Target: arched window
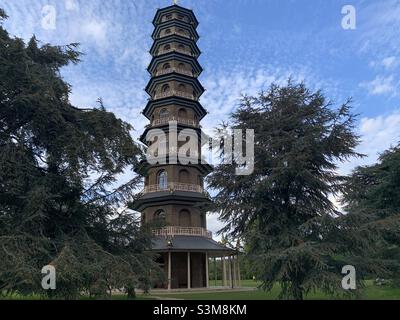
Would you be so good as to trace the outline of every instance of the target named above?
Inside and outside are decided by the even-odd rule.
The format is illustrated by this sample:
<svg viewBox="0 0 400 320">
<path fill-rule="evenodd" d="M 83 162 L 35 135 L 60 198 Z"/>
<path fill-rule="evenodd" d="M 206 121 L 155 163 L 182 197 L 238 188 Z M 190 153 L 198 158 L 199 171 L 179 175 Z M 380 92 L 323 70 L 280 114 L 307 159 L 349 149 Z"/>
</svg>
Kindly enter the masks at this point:
<svg viewBox="0 0 400 320">
<path fill-rule="evenodd" d="M 179 182 L 182 183 L 187 183 L 185 184 L 189 183 L 189 172 L 186 170 L 180 170 L 179 175 Z"/>
<path fill-rule="evenodd" d="M 184 29 L 180 28 L 178 29 L 178 33 L 185 35 L 186 33 Z"/>
<path fill-rule="evenodd" d="M 183 51 L 185 50 L 185 46 L 181 44 L 180 45 L 179 43 L 178 48 Z"/>
<path fill-rule="evenodd" d="M 179 84 L 178 89 L 180 90 L 178 91 L 185 92 L 186 88 L 187 87 L 183 84 Z"/>
<path fill-rule="evenodd" d="M 166 35 L 168 35 L 172 33 L 171 29 L 166 29 L 165 32 Z"/>
<path fill-rule="evenodd" d="M 168 188 L 168 179 L 167 172 L 164 170 L 162 170 L 158 173 L 157 178 L 157 182 L 159 189 L 163 190 Z"/>
<path fill-rule="evenodd" d="M 178 66 L 179 69 L 183 71 L 184 69 L 185 71 L 185 64 L 183 63 L 179 63 Z"/>
<path fill-rule="evenodd" d="M 202 228 L 206 228 L 206 215 L 203 213 L 201 213 L 200 216 L 201 226 Z"/>
<path fill-rule="evenodd" d="M 165 84 L 162 88 L 162 93 L 168 93 L 170 90 L 170 86 L 167 84 Z"/>
<path fill-rule="evenodd" d="M 167 118 L 169 116 L 169 112 L 168 109 L 164 108 L 160 111 L 160 118 Z"/>
<path fill-rule="evenodd" d="M 178 16 L 179 21 L 180 20 L 184 20 L 185 19 L 184 15 L 180 14 Z"/>
<path fill-rule="evenodd" d="M 164 210 L 159 210 L 155 212 L 154 216 L 154 220 L 165 221 L 166 219 L 166 214 Z"/>
<path fill-rule="evenodd" d="M 167 51 L 171 50 L 171 46 L 168 44 L 164 46 L 164 51 Z"/>
<path fill-rule="evenodd" d="M 186 119 L 187 117 L 187 113 L 186 109 L 182 108 L 180 109 L 179 109 L 178 113 L 178 117 L 181 118 Z"/>
<path fill-rule="evenodd" d="M 171 20 L 172 18 L 172 14 L 168 14 L 165 16 L 166 20 Z"/>
<path fill-rule="evenodd" d="M 171 67 L 170 63 L 166 63 L 163 65 L 163 69 L 166 70 L 170 69 Z"/>
<path fill-rule="evenodd" d="M 179 225 L 182 227 L 190 227 L 191 225 L 191 219 L 190 212 L 187 210 L 181 210 L 179 213 Z"/>
</svg>

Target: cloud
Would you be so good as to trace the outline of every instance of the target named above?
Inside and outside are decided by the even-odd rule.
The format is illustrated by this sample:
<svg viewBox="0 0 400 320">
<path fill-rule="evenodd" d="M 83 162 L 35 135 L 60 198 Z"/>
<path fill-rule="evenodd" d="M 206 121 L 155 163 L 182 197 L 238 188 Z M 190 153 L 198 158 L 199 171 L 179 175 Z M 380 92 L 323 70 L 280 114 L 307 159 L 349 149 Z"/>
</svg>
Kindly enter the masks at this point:
<svg viewBox="0 0 400 320">
<path fill-rule="evenodd" d="M 392 56 L 391 57 L 387 57 L 382 60 L 382 65 L 387 69 L 391 69 L 398 65 L 398 60 L 397 62 L 396 57 Z"/>
<path fill-rule="evenodd" d="M 372 67 L 377 68 L 383 69 L 387 71 L 395 69 L 399 64 L 399 60 L 394 56 L 389 56 L 377 61 L 371 61 L 369 65 Z"/>
<path fill-rule="evenodd" d="M 393 75 L 386 77 L 378 75 L 374 80 L 367 82 L 361 82 L 360 87 L 367 89 L 369 94 L 372 95 L 386 95 L 390 94 L 394 95 L 396 92 L 396 85 L 392 82 L 394 82 L 394 78 Z"/>
<path fill-rule="evenodd" d="M 95 20 L 91 20 L 87 22 L 80 26 L 79 31 L 86 39 L 95 41 L 99 46 L 104 46 L 108 43 L 106 41 L 107 39 L 107 31 L 108 27 L 106 22 L 102 21 L 102 22 Z"/>
<path fill-rule="evenodd" d="M 342 174 L 349 174 L 355 167 L 374 164 L 378 159 L 380 154 L 391 147 L 397 145 L 400 141 L 400 111 L 394 111 L 394 112 L 385 116 L 381 115 L 376 117 L 363 117 L 360 121 L 358 129 L 358 133 L 361 137 L 362 142 L 357 148 L 357 152 L 367 155 L 364 159 L 354 158 L 347 162 L 340 165 L 339 172 Z"/>
</svg>

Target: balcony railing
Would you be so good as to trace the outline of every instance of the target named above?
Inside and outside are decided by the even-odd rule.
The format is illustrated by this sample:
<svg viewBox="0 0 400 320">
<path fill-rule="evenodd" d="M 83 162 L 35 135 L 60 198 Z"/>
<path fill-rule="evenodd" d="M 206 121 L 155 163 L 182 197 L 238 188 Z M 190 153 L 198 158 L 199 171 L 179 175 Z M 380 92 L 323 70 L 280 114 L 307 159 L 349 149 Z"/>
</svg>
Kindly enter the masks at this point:
<svg viewBox="0 0 400 320">
<path fill-rule="evenodd" d="M 159 76 L 172 73 L 175 72 L 186 75 L 190 76 L 194 76 L 193 72 L 180 68 L 170 68 L 166 69 L 163 69 L 156 72 L 156 76 Z"/>
<path fill-rule="evenodd" d="M 169 122 L 174 121 L 178 122 L 180 124 L 186 125 L 194 127 L 200 127 L 199 122 L 191 119 L 187 119 L 178 117 L 175 117 L 171 116 L 173 117 L 168 117 L 157 119 L 156 119 L 152 122 L 151 126 L 158 126 L 162 125 L 169 124 Z"/>
<path fill-rule="evenodd" d="M 198 99 L 193 95 L 185 92 L 172 90 L 174 91 L 163 92 L 165 93 L 156 94 L 154 97 L 154 100 L 157 100 L 168 97 L 175 96 L 181 97 L 197 101 Z"/>
<path fill-rule="evenodd" d="M 190 56 L 194 56 L 196 55 L 191 52 L 187 50 L 183 50 L 178 48 L 172 48 L 169 50 L 161 50 L 156 54 L 159 55 L 160 55 L 172 52 L 177 52 Z"/>
<path fill-rule="evenodd" d="M 153 235 L 158 236 L 165 237 L 172 236 L 170 237 L 177 236 L 197 236 L 204 237 L 212 239 L 212 232 L 209 231 L 204 228 L 198 227 L 185 227 L 169 226 L 171 227 L 167 227 L 153 230 Z"/>
<path fill-rule="evenodd" d="M 172 182 L 165 186 L 159 185 L 154 185 L 146 186 L 143 191 L 144 194 L 159 192 L 170 192 L 179 191 L 190 192 L 203 193 L 204 189 L 199 185 L 182 183 L 178 183 Z"/>
<path fill-rule="evenodd" d="M 189 35 L 186 34 L 182 32 L 174 31 L 173 32 L 166 34 L 168 33 L 163 34 L 159 37 L 160 39 L 171 35 L 177 35 L 193 40 L 195 39 Z"/>
</svg>

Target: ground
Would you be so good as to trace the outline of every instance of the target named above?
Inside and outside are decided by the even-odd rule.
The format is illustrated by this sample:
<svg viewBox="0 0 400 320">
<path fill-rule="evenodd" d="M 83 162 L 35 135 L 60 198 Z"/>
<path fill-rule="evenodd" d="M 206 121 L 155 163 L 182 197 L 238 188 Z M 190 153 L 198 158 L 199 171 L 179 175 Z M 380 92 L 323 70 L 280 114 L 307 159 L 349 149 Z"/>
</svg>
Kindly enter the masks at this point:
<svg viewBox="0 0 400 320">
<path fill-rule="evenodd" d="M 275 285 L 271 292 L 266 292 L 257 289 L 258 283 L 252 280 L 242 280 L 242 286 L 247 288 L 247 291 L 224 291 L 196 292 L 174 293 L 155 293 L 148 295 L 140 295 L 134 300 L 160 299 L 199 300 L 277 300 L 280 290 L 279 285 Z M 376 300 L 400 300 L 400 288 L 394 288 L 389 285 L 381 286 L 374 285 L 373 281 L 367 281 L 365 289 L 360 290 L 360 294 L 359 299 Z M 6 299 L 17 300 L 38 300 L 45 299 L 45 297 L 37 295 L 23 296 L 16 294 L 6 298 Z M 327 296 L 320 292 L 310 293 L 306 298 L 308 300 L 327 300 L 334 298 Z M 122 295 L 115 295 L 112 300 L 127 300 L 127 297 Z M 82 297 L 82 300 L 90 300 L 86 297 Z M 218 281 L 216 285 L 220 285 Z M 254 290 L 249 290 L 251 287 Z M 210 283 L 211 285 L 215 283 Z"/>
<path fill-rule="evenodd" d="M 277 300 L 280 290 L 279 285 L 275 285 L 271 292 L 265 292 L 261 290 L 248 291 L 220 292 L 179 293 L 161 294 L 153 295 L 152 297 L 162 298 L 166 299 L 171 298 L 175 299 L 200 300 Z M 395 300 L 400 300 L 400 288 L 394 288 L 388 285 L 384 286 L 377 286 L 373 284 L 373 281 L 366 281 L 366 288 L 360 292 L 360 299 Z M 327 300 L 334 298 L 327 296 L 320 292 L 316 292 L 308 295 L 305 299 L 312 300 Z M 245 280 L 241 282 L 243 287 L 253 287 L 255 288 L 260 284 L 252 280 Z"/>
</svg>

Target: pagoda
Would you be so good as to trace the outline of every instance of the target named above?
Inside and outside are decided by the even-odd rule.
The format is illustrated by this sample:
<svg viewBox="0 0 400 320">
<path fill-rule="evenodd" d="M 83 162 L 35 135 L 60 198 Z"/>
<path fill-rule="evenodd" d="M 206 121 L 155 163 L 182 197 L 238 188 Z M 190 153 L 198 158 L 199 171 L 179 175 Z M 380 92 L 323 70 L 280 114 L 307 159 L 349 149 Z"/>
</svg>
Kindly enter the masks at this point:
<svg viewBox="0 0 400 320">
<path fill-rule="evenodd" d="M 152 250 L 159 254 L 158 262 L 165 272 L 165 282 L 157 284 L 156 288 L 169 289 L 188 289 L 209 287 L 209 265 L 212 260 L 221 262 L 223 285 L 231 287 L 239 286 L 240 274 L 236 251 L 214 241 L 211 233 L 207 229 L 206 208 L 210 201 L 204 190 L 204 178 L 212 171 L 212 167 L 201 160 L 201 140 L 202 134 L 200 122 L 208 113 L 198 101 L 205 90 L 198 79 L 203 70 L 198 60 L 201 53 L 197 45 L 199 38 L 197 31 L 198 20 L 192 11 L 176 4 L 157 10 L 153 23 L 155 28 L 152 37 L 154 41 L 150 51 L 152 60 L 148 68 L 151 78 L 145 90 L 150 97 L 142 113 L 150 122 L 140 139 L 149 149 L 158 139 L 148 139 L 152 132 L 164 132 L 166 137 L 165 146 L 167 162 L 145 162 L 145 188 L 133 206 L 135 210 L 141 212 L 143 224 L 150 223 L 156 224 L 160 222 L 163 226 L 153 229 L 154 238 Z M 178 135 L 184 130 L 193 134 L 198 141 L 198 148 L 186 154 L 190 159 L 183 164 L 179 157 L 176 161 L 171 161 L 172 144 L 170 140 L 172 130 L 176 130 Z M 165 151 L 156 148 L 156 156 Z M 179 141 L 177 147 L 181 147 L 185 141 Z"/>
</svg>

